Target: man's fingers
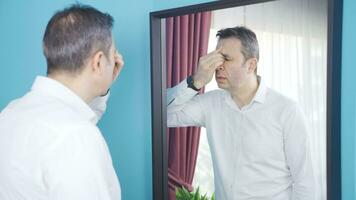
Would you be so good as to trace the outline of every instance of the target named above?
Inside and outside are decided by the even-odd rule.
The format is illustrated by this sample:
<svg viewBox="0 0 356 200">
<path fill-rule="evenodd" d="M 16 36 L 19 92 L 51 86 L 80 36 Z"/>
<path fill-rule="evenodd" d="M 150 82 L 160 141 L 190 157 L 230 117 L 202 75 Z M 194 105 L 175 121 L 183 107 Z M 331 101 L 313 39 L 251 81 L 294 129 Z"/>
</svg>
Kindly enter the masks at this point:
<svg viewBox="0 0 356 200">
<path fill-rule="evenodd" d="M 115 67 L 122 67 L 124 65 L 124 61 L 122 55 L 117 52 L 116 53 L 114 59 L 115 57 Z"/>
<path fill-rule="evenodd" d="M 206 55 L 201 58 L 207 57 L 206 58 L 212 57 L 210 56 L 221 54 L 222 47 L 221 47 L 217 49 L 213 51 L 212 51 Z"/>
<path fill-rule="evenodd" d="M 223 55 L 219 53 L 217 54 L 215 54 L 210 57 L 208 61 L 207 59 L 208 67 L 210 70 L 214 70 L 219 66 L 224 63 L 225 59 Z"/>
<path fill-rule="evenodd" d="M 123 56 L 117 52 L 116 52 L 114 57 L 115 63 L 114 69 L 113 72 L 113 80 L 115 81 L 120 73 L 122 68 L 124 65 L 124 63 Z"/>
<path fill-rule="evenodd" d="M 204 63 L 209 63 L 213 62 L 217 60 L 224 60 L 224 56 L 220 53 L 212 53 L 214 54 L 209 54 L 206 56 L 202 57 L 201 61 Z"/>
<path fill-rule="evenodd" d="M 214 71 L 225 63 L 223 62 L 225 61 L 219 60 L 215 62 L 214 62 L 211 67 L 211 70 Z"/>
</svg>

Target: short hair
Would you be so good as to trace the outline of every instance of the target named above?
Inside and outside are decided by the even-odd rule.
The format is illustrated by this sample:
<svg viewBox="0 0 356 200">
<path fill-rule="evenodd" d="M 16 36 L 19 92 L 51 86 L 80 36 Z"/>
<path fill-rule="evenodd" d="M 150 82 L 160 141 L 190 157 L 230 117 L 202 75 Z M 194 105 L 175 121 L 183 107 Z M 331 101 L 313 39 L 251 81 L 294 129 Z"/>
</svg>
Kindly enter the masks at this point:
<svg viewBox="0 0 356 200">
<path fill-rule="evenodd" d="M 114 20 L 109 14 L 101 12 L 90 6 L 78 4 L 75 4 L 62 10 L 56 12 L 49 21 L 46 28 L 43 39 L 43 49 L 47 64 L 47 75 L 55 71 L 62 71 L 76 73 L 81 71 L 86 61 L 94 51 L 103 51 L 105 55 L 108 55 L 112 43 L 112 29 Z"/>
<path fill-rule="evenodd" d="M 239 39 L 241 42 L 242 47 L 241 49 L 242 53 L 244 56 L 245 60 L 252 58 L 257 58 L 255 59 L 259 60 L 259 47 L 256 35 L 254 32 L 247 28 L 242 26 L 238 26 L 231 28 L 227 28 L 219 30 L 216 35 L 219 39 L 234 38 Z"/>
</svg>

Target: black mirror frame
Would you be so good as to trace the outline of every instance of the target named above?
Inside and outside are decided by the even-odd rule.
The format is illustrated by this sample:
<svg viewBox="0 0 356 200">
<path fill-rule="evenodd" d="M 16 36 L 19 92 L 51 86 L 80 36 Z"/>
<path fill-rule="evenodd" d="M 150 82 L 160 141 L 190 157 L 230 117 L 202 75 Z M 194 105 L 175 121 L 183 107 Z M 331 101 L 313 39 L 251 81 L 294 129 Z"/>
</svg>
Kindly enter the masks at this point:
<svg viewBox="0 0 356 200">
<path fill-rule="evenodd" d="M 152 170 L 153 200 L 168 200 L 168 168 L 166 147 L 166 71 L 163 64 L 161 54 L 161 19 L 174 16 L 178 16 L 191 13 L 207 11 L 267 2 L 276 0 L 223 0 L 171 9 L 154 12 L 150 13 L 151 63 L 151 93 L 152 97 L 151 101 L 152 123 Z M 341 200 L 341 148 L 340 144 L 341 136 L 341 70 L 342 14 L 343 0 L 328 0 L 328 19 L 327 38 L 328 42 L 327 47 L 327 143 L 327 200 Z"/>
</svg>

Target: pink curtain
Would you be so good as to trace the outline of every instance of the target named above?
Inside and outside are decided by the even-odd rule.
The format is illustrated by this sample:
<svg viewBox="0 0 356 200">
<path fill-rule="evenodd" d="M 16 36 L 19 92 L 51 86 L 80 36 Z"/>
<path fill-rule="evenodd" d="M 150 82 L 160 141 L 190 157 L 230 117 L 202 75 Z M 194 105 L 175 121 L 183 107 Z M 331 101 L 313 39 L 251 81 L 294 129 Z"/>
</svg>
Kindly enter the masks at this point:
<svg viewBox="0 0 356 200">
<path fill-rule="evenodd" d="M 192 75 L 195 71 L 200 57 L 207 54 L 209 36 L 211 21 L 211 12 L 201 12 L 203 13 L 198 13 L 175 17 L 167 18 L 166 21 L 166 44 L 167 78 L 167 87 L 171 87 L 176 85 L 185 79 L 188 75 Z M 198 150 L 200 134 L 200 128 L 196 127 L 188 127 L 186 128 L 171 128 L 167 130 L 168 164 L 168 190 L 169 200 L 175 200 L 175 189 L 182 186 L 191 191 L 193 190 L 192 184 L 195 168 Z"/>
</svg>

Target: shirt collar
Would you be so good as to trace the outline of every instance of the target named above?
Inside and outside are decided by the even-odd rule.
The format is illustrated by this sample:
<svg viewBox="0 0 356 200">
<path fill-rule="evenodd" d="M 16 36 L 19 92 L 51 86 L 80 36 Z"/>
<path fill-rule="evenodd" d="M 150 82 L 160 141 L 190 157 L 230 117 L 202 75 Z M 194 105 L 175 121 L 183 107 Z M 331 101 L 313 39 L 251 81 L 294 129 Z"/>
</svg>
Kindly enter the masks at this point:
<svg viewBox="0 0 356 200">
<path fill-rule="evenodd" d="M 257 102 L 263 104 L 265 101 L 266 97 L 267 87 L 264 82 L 260 76 L 257 76 L 257 80 L 259 84 L 258 88 L 254 97 L 248 105 L 247 105 L 242 108 L 243 109 L 249 108 L 254 102 Z M 229 106 L 230 106 L 234 109 L 240 110 L 237 106 L 233 99 L 232 99 L 231 95 L 228 91 L 224 90 L 225 92 L 225 99 Z"/>
<path fill-rule="evenodd" d="M 257 81 L 258 79 L 259 85 L 257 91 L 252 101 L 252 102 L 255 101 L 263 104 L 266 98 L 266 94 L 267 88 L 264 82 L 260 76 L 257 76 Z"/>
<path fill-rule="evenodd" d="M 66 104 L 71 107 L 71 108 L 85 119 L 90 121 L 95 124 L 97 123 L 97 119 L 95 114 L 93 110 L 89 107 L 89 105 L 76 94 L 71 90 L 61 83 L 53 79 L 47 77 L 41 76 L 37 76 L 32 86 L 31 90 L 34 91 L 53 97 Z"/>
</svg>

